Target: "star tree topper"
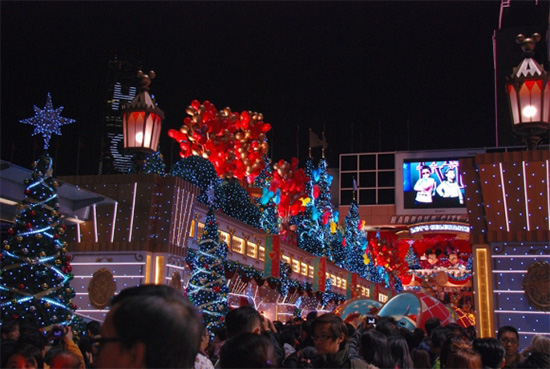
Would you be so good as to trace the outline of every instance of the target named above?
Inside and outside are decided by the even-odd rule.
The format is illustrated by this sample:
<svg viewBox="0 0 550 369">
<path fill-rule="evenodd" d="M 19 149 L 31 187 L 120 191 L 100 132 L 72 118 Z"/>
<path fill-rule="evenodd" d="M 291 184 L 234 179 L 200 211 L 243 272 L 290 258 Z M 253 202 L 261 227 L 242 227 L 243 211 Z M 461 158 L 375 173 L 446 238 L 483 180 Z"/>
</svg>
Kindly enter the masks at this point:
<svg viewBox="0 0 550 369">
<path fill-rule="evenodd" d="M 41 109 L 34 105 L 35 116 L 27 119 L 20 120 L 20 123 L 33 125 L 36 126 L 32 135 L 42 134 L 44 142 L 44 149 L 47 150 L 49 146 L 49 142 L 52 134 L 61 135 L 60 126 L 73 123 L 76 121 L 69 118 L 61 117 L 60 114 L 64 107 L 53 108 L 53 106 L 50 93 L 48 93 L 47 100 L 45 107 Z"/>
</svg>

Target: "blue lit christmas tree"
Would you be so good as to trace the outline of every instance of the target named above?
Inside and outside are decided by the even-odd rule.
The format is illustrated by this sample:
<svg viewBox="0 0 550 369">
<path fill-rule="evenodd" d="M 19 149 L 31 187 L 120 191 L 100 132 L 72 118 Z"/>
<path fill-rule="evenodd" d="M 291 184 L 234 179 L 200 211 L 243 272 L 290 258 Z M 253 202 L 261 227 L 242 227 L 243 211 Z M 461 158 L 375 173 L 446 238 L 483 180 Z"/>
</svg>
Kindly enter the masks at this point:
<svg viewBox="0 0 550 369">
<path fill-rule="evenodd" d="M 218 202 L 221 209 L 224 213 L 247 224 L 257 228 L 260 228 L 261 211 L 255 204 L 251 203 L 249 193 L 235 180 L 225 180 L 221 187 Z"/>
<path fill-rule="evenodd" d="M 2 322 L 11 319 L 18 319 L 25 323 L 46 329 L 53 324 L 69 324 L 74 317 L 73 312 L 76 308 L 72 300 L 75 294 L 70 282 L 73 278 L 72 269 L 65 239 L 65 225 L 60 222 L 60 209 L 57 191 L 58 183 L 53 177 L 53 160 L 46 152 L 33 165 L 32 177 L 25 180 L 25 197 L 17 209 L 14 225 L 9 230 L 9 238 L 4 241 L 1 261 L 0 304 Z M 34 135 L 41 134 L 44 140 L 44 149 L 48 148 L 52 133 L 60 135 L 60 126 L 74 122 L 74 120 L 58 116 L 63 108 L 53 109 L 50 93 L 44 110 L 34 107 L 35 116 L 19 122 L 35 125 Z"/>
<path fill-rule="evenodd" d="M 344 248 L 346 256 L 345 259 L 347 264 L 346 269 L 352 272 L 357 273 L 362 277 L 366 277 L 366 271 L 363 246 L 364 246 L 364 237 L 359 228 L 360 220 L 358 207 L 355 199 L 351 204 L 348 214 L 345 219 Z"/>
<path fill-rule="evenodd" d="M 162 176 L 166 176 L 166 167 L 162 153 L 161 154 L 160 150 L 156 152 L 148 155 L 142 160 L 135 160 L 129 171 L 129 174 L 156 174 Z"/>
<path fill-rule="evenodd" d="M 305 170 L 306 176 L 311 179 L 306 183 L 306 192 L 310 200 L 305 207 L 305 211 L 299 214 L 297 224 L 298 246 L 304 250 L 316 256 L 329 256 L 328 247 L 329 241 L 325 238 L 327 234 L 325 227 L 322 222 L 322 212 L 318 209 L 322 207 L 317 203 L 320 196 L 320 190 L 318 184 L 320 177 L 320 171 L 315 169 L 311 157 L 306 161 Z"/>
<path fill-rule="evenodd" d="M 195 185 L 200 188 L 201 192 L 198 198 L 199 202 L 206 204 L 215 208 L 219 208 L 218 203 L 209 204 L 208 197 L 208 193 L 213 190 L 218 198 L 222 181 L 219 179 L 214 166 L 210 161 L 200 156 L 190 156 L 180 160 L 174 165 L 171 172 L 172 176 L 181 178 Z"/>
<path fill-rule="evenodd" d="M 269 158 L 264 157 L 265 164 L 264 168 L 254 183 L 255 186 L 263 189 L 262 197 L 256 200 L 257 206 L 259 207 L 261 214 L 259 224 L 260 222 L 260 228 L 265 232 L 269 234 L 279 234 L 281 221 L 280 217 L 278 213 L 275 194 L 269 190 L 273 177 L 271 164 Z"/>
<path fill-rule="evenodd" d="M 229 310 L 227 299 L 229 291 L 226 282 L 224 266 L 227 258 L 227 246 L 225 242 L 220 243 L 219 238 L 217 221 L 211 208 L 209 210 L 205 221 L 205 225 L 198 249 L 192 261 L 192 266 L 193 270 L 188 287 L 188 295 L 191 302 L 201 310 L 204 322 L 211 335 L 214 329 L 225 326 L 225 317 Z"/>
</svg>

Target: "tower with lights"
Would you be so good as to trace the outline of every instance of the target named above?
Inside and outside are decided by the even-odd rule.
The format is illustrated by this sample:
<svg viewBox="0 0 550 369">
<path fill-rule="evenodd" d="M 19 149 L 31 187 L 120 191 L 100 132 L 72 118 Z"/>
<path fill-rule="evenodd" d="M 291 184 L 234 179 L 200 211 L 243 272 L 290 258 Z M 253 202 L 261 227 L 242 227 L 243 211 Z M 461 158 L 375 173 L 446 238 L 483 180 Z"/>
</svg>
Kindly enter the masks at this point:
<svg viewBox="0 0 550 369">
<path fill-rule="evenodd" d="M 105 112 L 104 116 L 101 155 L 98 174 L 112 174 L 127 173 L 132 165 L 132 155 L 124 153 L 123 144 L 122 116 L 121 111 L 122 105 L 129 103 L 133 100 L 138 91 L 136 73 L 140 68 L 141 62 L 136 58 L 125 58 L 115 54 L 110 61 L 108 66 L 107 89 L 105 103 Z"/>
</svg>

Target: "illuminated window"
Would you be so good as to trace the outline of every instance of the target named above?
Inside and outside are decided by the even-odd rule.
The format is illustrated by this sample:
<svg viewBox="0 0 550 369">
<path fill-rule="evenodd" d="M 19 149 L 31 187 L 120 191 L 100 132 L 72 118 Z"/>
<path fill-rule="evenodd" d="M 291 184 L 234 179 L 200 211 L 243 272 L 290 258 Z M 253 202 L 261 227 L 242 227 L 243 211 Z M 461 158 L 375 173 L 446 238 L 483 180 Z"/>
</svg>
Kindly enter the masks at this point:
<svg viewBox="0 0 550 369">
<path fill-rule="evenodd" d="M 307 264 L 303 262 L 301 262 L 301 266 L 300 273 L 301 274 L 305 276 L 307 276 L 307 272 L 308 268 L 307 269 Z"/>
<path fill-rule="evenodd" d="M 292 268 L 293 272 L 298 273 L 300 272 L 300 262 L 296 260 L 292 260 Z"/>
<path fill-rule="evenodd" d="M 247 242 L 247 256 L 254 258 L 257 258 L 257 245 L 253 243 L 249 242 Z"/>
<path fill-rule="evenodd" d="M 197 234 L 200 235 L 203 233 L 204 227 L 205 226 L 204 223 L 199 223 L 198 225 Z"/>
<path fill-rule="evenodd" d="M 383 294 L 379 293 L 378 300 L 383 303 L 387 302 L 388 300 L 388 296 Z"/>
<path fill-rule="evenodd" d="M 195 235 L 195 228 L 196 224 L 195 220 L 192 220 L 191 223 L 189 231 L 189 237 L 192 237 L 192 239 Z"/>
<path fill-rule="evenodd" d="M 283 263 L 287 263 L 290 264 L 291 262 L 291 261 L 290 257 L 286 256 L 287 255 L 282 255 L 282 257 Z"/>
<path fill-rule="evenodd" d="M 235 252 L 242 254 L 244 253 L 244 240 L 240 238 L 233 236 L 232 241 L 231 249 Z"/>
<path fill-rule="evenodd" d="M 219 241 L 220 243 L 224 242 L 229 243 L 229 234 L 225 232 L 221 231 L 219 231 Z"/>
<path fill-rule="evenodd" d="M 341 288 L 342 279 L 340 277 L 336 277 L 335 284 L 336 287 Z"/>
<path fill-rule="evenodd" d="M 347 287 L 347 280 L 343 278 L 341 280 L 341 287 L 342 289 L 346 289 Z"/>
<path fill-rule="evenodd" d="M 265 247 L 261 246 L 260 245 L 258 249 L 259 251 L 259 260 L 261 261 L 265 261 Z"/>
<path fill-rule="evenodd" d="M 313 278 L 314 276 L 314 267 L 310 265 L 308 265 L 308 276 L 309 278 Z"/>
</svg>

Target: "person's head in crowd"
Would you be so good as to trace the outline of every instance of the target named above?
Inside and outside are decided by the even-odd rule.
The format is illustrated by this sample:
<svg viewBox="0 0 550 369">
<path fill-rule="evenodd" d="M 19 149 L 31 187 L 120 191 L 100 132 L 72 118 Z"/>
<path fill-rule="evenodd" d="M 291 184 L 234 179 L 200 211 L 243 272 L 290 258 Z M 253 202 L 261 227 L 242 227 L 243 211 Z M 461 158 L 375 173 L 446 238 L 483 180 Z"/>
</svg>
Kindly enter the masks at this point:
<svg viewBox="0 0 550 369">
<path fill-rule="evenodd" d="M 272 344 L 267 337 L 256 333 L 246 332 L 236 336 L 232 336 L 226 340 L 225 344 L 220 348 L 219 368 L 269 368 L 273 367 L 275 362 Z"/>
<path fill-rule="evenodd" d="M 102 336 L 99 340 L 99 351 L 96 364 L 97 368 L 192 368 L 199 348 L 203 325 L 195 307 L 178 291 L 167 285 L 141 285 L 123 290 L 113 298 L 110 310 L 101 328 Z"/>
<path fill-rule="evenodd" d="M 396 367 L 400 369 L 412 369 L 413 365 L 408 345 L 404 337 L 400 334 L 393 334 L 388 337 L 388 342 L 389 350 L 394 362 Z"/>
<path fill-rule="evenodd" d="M 200 344 L 199 349 L 199 351 L 203 353 L 204 354 L 206 354 L 206 350 L 210 342 L 210 336 L 209 332 L 205 327 L 202 332 Z"/>
<path fill-rule="evenodd" d="M 442 368 L 446 367 L 449 356 L 451 355 L 453 351 L 460 347 L 463 347 L 464 345 L 468 346 L 467 342 L 462 338 L 457 336 L 452 333 L 449 333 L 443 343 L 440 354 L 440 363 Z"/>
<path fill-rule="evenodd" d="M 411 350 L 418 347 L 419 345 L 423 340 L 425 336 L 424 332 L 423 330 L 419 328 L 415 328 L 411 333 L 411 343 L 409 343 L 409 346 L 410 350 Z"/>
<path fill-rule="evenodd" d="M 18 342 L 30 344 L 38 348 L 44 354 L 47 343 L 47 339 L 43 333 L 41 332 L 39 328 L 33 325 L 27 324 L 21 324 L 20 329 L 20 336 Z"/>
<path fill-rule="evenodd" d="M 44 367 L 44 363 L 41 350 L 31 344 L 23 343 L 19 343 L 14 346 L 12 353 L 11 351 L 5 359 L 5 364 L 4 362 L 4 358 L 2 358 L 3 368 L 12 369 L 41 369 Z"/>
<path fill-rule="evenodd" d="M 482 362 L 484 367 L 492 369 L 498 369 L 502 367 L 504 363 L 505 350 L 503 346 L 499 340 L 495 338 L 490 337 L 486 338 L 477 338 L 473 340 L 472 347 L 475 350 L 480 353 Z"/>
<path fill-rule="evenodd" d="M 318 312 L 316 311 L 313 311 L 309 312 L 306 316 L 306 321 L 312 321 L 317 318 L 318 314 Z"/>
<path fill-rule="evenodd" d="M 376 320 L 376 330 L 377 330 L 388 336 L 396 332 L 397 327 L 397 323 L 393 317 L 382 317 L 378 316 Z"/>
<path fill-rule="evenodd" d="M 79 357 L 75 354 L 69 351 L 63 350 L 58 352 L 51 358 L 50 365 L 50 369 L 79 369 L 81 361 Z"/>
<path fill-rule="evenodd" d="M 519 334 L 516 328 L 508 325 L 500 327 L 497 333 L 497 339 L 501 342 L 507 352 L 505 354 L 506 366 L 513 365 L 512 363 L 516 363 L 519 359 L 519 355 L 518 351 L 519 345 Z"/>
<path fill-rule="evenodd" d="M 86 324 L 86 335 L 93 337 L 95 337 L 101 334 L 101 324 L 97 321 L 91 321 Z"/>
<path fill-rule="evenodd" d="M 232 310 L 226 315 L 225 319 L 227 334 L 228 337 L 233 337 L 242 333 L 261 333 L 261 327 L 262 317 L 257 310 L 250 306 L 242 306 Z"/>
<path fill-rule="evenodd" d="M 289 329 L 283 329 L 280 333 L 278 338 L 280 345 L 285 349 L 285 353 L 286 351 L 285 345 L 287 345 L 295 349 L 297 345 L 297 341 L 295 335 L 293 331 Z"/>
<path fill-rule="evenodd" d="M 317 353 L 322 355 L 327 354 L 334 354 L 343 349 L 346 345 L 348 336 L 347 337 L 348 330 L 346 325 L 340 317 L 332 313 L 327 313 L 322 315 L 321 315 L 314 320 L 312 324 L 312 337 Z"/>
<path fill-rule="evenodd" d="M 446 358 L 444 367 L 446 368 L 453 369 L 457 368 L 464 369 L 482 369 L 483 367 L 481 356 L 478 352 L 474 350 L 468 345 L 466 341 L 459 339 L 452 343 L 449 353 L 448 357 Z"/>
<path fill-rule="evenodd" d="M 413 367 L 416 369 L 431 369 L 432 367 L 429 354 L 426 350 L 417 348 L 413 348 L 411 352 L 411 358 L 413 363 Z"/>
<path fill-rule="evenodd" d="M 547 355 L 550 355 L 550 337 L 539 334 L 533 336 L 531 343 L 531 352 L 539 352 L 543 353 Z"/>
<path fill-rule="evenodd" d="M 460 337 L 464 338 L 465 336 L 464 331 L 462 327 L 456 323 L 450 323 L 445 326 L 451 331 L 451 333 L 458 337 Z"/>
<path fill-rule="evenodd" d="M 465 330 L 465 334 L 467 338 L 471 341 L 472 341 L 477 338 L 477 332 L 475 326 L 471 325 L 472 326 L 468 326 Z"/>
<path fill-rule="evenodd" d="M 19 340 L 20 334 L 20 324 L 18 320 L 9 320 L 5 322 L 2 322 L 1 331 L 1 335 L 2 341 L 10 340 L 15 341 Z"/>
<path fill-rule="evenodd" d="M 550 355 L 536 351 L 538 352 L 533 352 L 528 356 L 521 362 L 516 366 L 521 369 L 546 369 L 550 368 Z"/>
<path fill-rule="evenodd" d="M 430 337 L 432 331 L 437 327 L 441 326 L 441 322 L 440 318 L 435 317 L 431 317 L 427 319 L 424 324 L 424 327 L 427 337 Z"/>
<path fill-rule="evenodd" d="M 450 333 L 449 329 L 445 327 L 440 326 L 433 329 L 430 336 L 430 352 L 436 355 L 438 355 L 441 353 L 442 347 L 447 338 Z"/>
<path fill-rule="evenodd" d="M 388 345 L 387 337 L 381 332 L 372 329 L 363 332 L 360 339 L 359 350 L 359 354 L 366 362 L 379 368 L 395 367 L 395 364 L 391 358 Z"/>
</svg>

